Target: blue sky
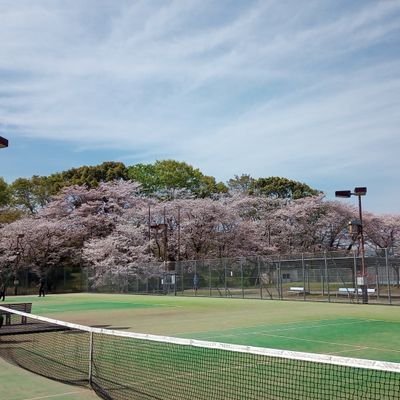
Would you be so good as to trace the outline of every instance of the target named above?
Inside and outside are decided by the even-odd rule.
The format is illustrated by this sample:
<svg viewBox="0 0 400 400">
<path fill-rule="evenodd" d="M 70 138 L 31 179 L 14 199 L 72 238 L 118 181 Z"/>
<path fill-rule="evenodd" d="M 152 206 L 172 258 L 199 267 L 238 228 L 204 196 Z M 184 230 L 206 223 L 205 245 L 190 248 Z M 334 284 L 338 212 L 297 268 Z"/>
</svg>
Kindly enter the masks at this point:
<svg viewBox="0 0 400 400">
<path fill-rule="evenodd" d="M 105 161 L 121 161 L 128 165 L 166 159 L 185 161 L 223 182 L 237 174 L 248 173 L 254 177 L 281 176 L 304 182 L 333 198 L 335 190 L 368 186 L 363 208 L 376 213 L 400 213 L 400 156 L 400 1 L 296 0 L 231 1 L 227 0 L 130 1 L 98 0 L 0 0 L 0 135 L 9 139 L 10 147 L 0 152 L 0 173 L 9 183 L 18 177 L 48 174 L 83 165 L 95 165 Z"/>
</svg>

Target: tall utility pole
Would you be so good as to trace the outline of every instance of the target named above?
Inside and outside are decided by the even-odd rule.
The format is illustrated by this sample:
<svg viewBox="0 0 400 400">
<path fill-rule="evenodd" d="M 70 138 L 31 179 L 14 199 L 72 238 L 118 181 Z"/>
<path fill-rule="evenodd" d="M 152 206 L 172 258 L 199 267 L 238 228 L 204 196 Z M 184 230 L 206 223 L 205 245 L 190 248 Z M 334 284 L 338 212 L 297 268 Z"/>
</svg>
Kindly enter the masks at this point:
<svg viewBox="0 0 400 400">
<path fill-rule="evenodd" d="M 8 140 L 5 138 L 1 136 L 0 137 L 0 149 L 3 148 L 7 148 L 8 146 Z M 5 288 L 4 289 L 5 291 Z M 3 299 L 4 301 L 4 298 Z"/>
<path fill-rule="evenodd" d="M 148 228 L 149 250 L 149 254 L 151 251 L 151 230 L 154 229 L 154 236 L 158 249 L 158 255 L 160 259 L 164 262 L 165 269 L 166 269 L 168 257 L 168 237 L 167 239 L 168 231 L 168 227 L 166 219 L 166 209 L 164 206 L 163 215 L 163 222 L 159 223 L 151 224 L 151 210 L 149 204 L 148 213 Z M 158 240 L 159 236 L 159 232 L 161 235 L 161 247 Z"/>
<path fill-rule="evenodd" d="M 361 196 L 365 196 L 367 192 L 367 187 L 356 187 L 352 193 L 350 190 L 336 191 L 335 194 L 336 197 L 346 198 L 350 198 L 352 196 L 358 196 L 359 221 L 350 221 L 349 224 L 350 228 L 357 227 L 357 232 L 360 243 L 361 267 L 360 274 L 357 278 L 357 285 L 361 288 L 362 296 L 362 303 L 367 305 L 368 301 L 367 272 L 367 269 L 365 261 L 365 246 L 363 228 L 363 226 Z"/>
<path fill-rule="evenodd" d="M 178 263 L 180 260 L 180 228 L 180 216 L 181 218 L 180 211 L 180 206 L 178 206 L 178 219 L 177 223 L 178 227 L 178 244 L 177 255 Z"/>
<path fill-rule="evenodd" d="M 151 252 L 151 207 L 149 203 L 148 208 L 148 239 L 149 251 L 149 255 Z"/>
<path fill-rule="evenodd" d="M 167 253 L 168 253 L 167 244 L 167 232 L 166 213 L 166 208 L 164 205 L 163 214 L 163 239 L 164 255 L 164 259 L 165 267 L 168 258 Z"/>
</svg>

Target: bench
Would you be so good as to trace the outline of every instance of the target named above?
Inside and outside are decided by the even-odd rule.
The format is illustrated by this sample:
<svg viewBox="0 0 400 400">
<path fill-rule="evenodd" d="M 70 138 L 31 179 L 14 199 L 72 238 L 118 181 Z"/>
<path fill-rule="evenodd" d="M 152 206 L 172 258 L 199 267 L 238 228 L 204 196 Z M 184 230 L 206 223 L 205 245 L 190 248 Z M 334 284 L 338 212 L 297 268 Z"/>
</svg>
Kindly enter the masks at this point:
<svg viewBox="0 0 400 400">
<path fill-rule="evenodd" d="M 27 313 L 31 313 L 32 307 L 32 303 L 13 303 L 7 304 L 7 303 L 2 306 L 4 307 L 11 308 L 9 309 Z M 12 313 L 2 310 L 0 310 L 0 317 L 4 315 L 5 317 L 5 325 L 11 325 L 11 317 Z M 21 316 L 21 324 L 25 324 L 27 323 L 27 319 L 25 316 Z"/>
<path fill-rule="evenodd" d="M 309 292 L 305 291 L 305 288 L 303 287 L 290 287 L 288 291 L 289 293 L 293 293 L 302 294 L 307 293 Z"/>
<path fill-rule="evenodd" d="M 337 293 L 335 294 L 338 295 L 346 295 L 350 297 L 351 296 L 355 296 L 356 292 L 356 289 L 354 288 L 339 288 Z M 374 288 L 368 288 L 367 290 L 367 294 L 370 295 L 375 295 L 376 293 L 376 289 Z M 361 288 L 357 288 L 357 293 L 358 295 L 362 295 L 362 290 Z"/>
</svg>

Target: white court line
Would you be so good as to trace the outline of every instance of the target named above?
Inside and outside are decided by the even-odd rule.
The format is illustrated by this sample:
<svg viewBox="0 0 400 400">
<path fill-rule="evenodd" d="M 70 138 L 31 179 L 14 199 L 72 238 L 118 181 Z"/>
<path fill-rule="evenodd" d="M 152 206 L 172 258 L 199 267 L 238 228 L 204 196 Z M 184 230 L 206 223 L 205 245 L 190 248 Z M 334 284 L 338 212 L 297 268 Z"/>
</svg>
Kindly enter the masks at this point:
<svg viewBox="0 0 400 400">
<path fill-rule="evenodd" d="M 340 346 L 344 346 L 356 348 L 359 348 L 359 346 L 350 344 L 322 341 L 313 339 L 297 338 L 289 337 L 281 335 L 272 335 L 265 333 L 262 335 L 268 336 L 281 338 L 293 340 L 297 340 L 310 342 Z M 364 347 L 365 349 L 396 352 L 400 352 L 400 350 L 393 349 L 381 348 L 372 347 L 366 346 L 368 347 Z"/>
<path fill-rule="evenodd" d="M 274 329 L 264 332 L 260 332 L 260 334 L 267 334 L 270 332 L 276 332 L 293 330 L 302 329 L 320 328 L 332 326 L 341 326 L 354 324 L 358 324 L 362 321 L 353 321 L 351 322 L 336 323 L 326 324 L 309 325 L 303 326 L 299 326 L 287 328 L 282 328 Z M 256 335 L 259 332 L 255 332 Z"/>
<path fill-rule="evenodd" d="M 361 322 L 362 321 L 352 321 L 350 322 L 337 323 L 327 324 L 309 325 L 305 326 L 297 326 L 286 328 L 278 328 L 264 331 L 260 331 L 248 332 L 245 334 L 258 335 L 269 335 L 270 333 L 286 331 L 302 329 L 307 329 L 324 327 L 335 326 L 342 326 L 346 325 L 357 324 Z M 238 336 L 242 336 L 241 332 L 240 334 L 231 333 L 223 334 L 225 333 L 221 333 L 216 335 L 210 336 L 208 336 L 208 338 L 223 337 L 229 336 L 233 337 Z M 232 330 L 237 330 L 239 328 L 235 328 Z M 228 331 L 229 331 L 233 329 L 229 329 Z"/>
<path fill-rule="evenodd" d="M 279 328 L 270 330 L 269 332 L 276 332 L 284 330 L 289 330 L 314 328 L 330 326 L 340 326 L 349 324 L 353 324 L 369 322 L 386 322 L 384 321 L 372 319 L 354 320 L 354 318 L 350 318 L 349 317 L 350 321 L 339 323 L 332 321 L 332 319 L 325 319 L 315 320 L 311 323 L 317 323 L 317 325 L 303 325 L 306 321 L 296 321 L 286 322 L 279 324 L 280 326 L 301 324 L 298 326 L 293 326 L 289 328 Z M 262 325 L 256 325 L 246 326 L 245 329 L 257 328 L 266 329 L 264 325 L 268 325 L 266 324 Z M 234 331 L 242 329 L 241 327 L 229 327 L 226 331 Z M 174 333 L 175 336 L 184 335 L 192 332 L 184 332 Z M 328 324 L 318 324 L 322 321 L 329 321 L 334 323 Z M 210 333 L 209 329 L 207 331 L 200 331 L 195 333 L 199 334 L 204 333 Z M 185 322 L 197 322 L 200 320 L 195 320 L 185 320 Z M 254 331 L 253 334 L 258 334 L 263 332 Z M 222 336 L 227 336 L 223 334 L 213 336 L 215 337 Z M 237 334 L 233 333 L 229 336 L 237 336 Z M 176 322 L 171 322 L 171 324 L 174 323 L 176 324 Z M 239 334 L 240 337 L 243 334 Z M 228 320 L 229 321 L 235 321 L 233 320 Z"/>
<path fill-rule="evenodd" d="M 351 347 L 355 349 L 353 351 L 364 349 L 376 350 L 381 351 L 389 351 L 393 352 L 400 353 L 400 350 L 396 349 L 385 348 L 379 347 L 361 347 L 356 345 L 316 340 L 317 339 L 309 339 L 279 335 L 271 334 L 274 332 L 279 332 L 284 331 L 295 330 L 303 328 L 307 329 L 312 328 L 347 325 L 360 323 L 363 322 L 375 322 L 381 320 L 369 319 L 364 320 L 331 324 L 315 325 L 310 325 L 301 327 L 280 328 L 264 332 L 252 332 L 249 334 L 282 338 L 286 339 L 304 341 L 316 343 L 327 344 L 337 346 L 342 346 Z M 219 335 L 208 336 L 208 340 L 213 339 L 220 337 L 233 337 L 242 336 L 239 334 L 232 333 L 223 335 L 223 333 Z M 325 353 L 328 354 L 337 354 L 333 352 L 334 353 Z M 343 351 L 349 351 L 348 349 Z"/>
<path fill-rule="evenodd" d="M 359 347 L 359 348 L 343 350 L 335 352 L 331 352 L 327 353 L 324 354 L 336 355 L 342 353 L 354 352 L 362 350 L 367 350 L 370 348 L 366 347 Z"/>
<path fill-rule="evenodd" d="M 54 398 L 67 395 L 75 394 L 84 393 L 84 391 L 76 391 L 72 392 L 68 392 L 52 395 L 48 395 L 39 397 L 24 399 L 22 400 L 36 400 L 47 399 Z"/>
</svg>

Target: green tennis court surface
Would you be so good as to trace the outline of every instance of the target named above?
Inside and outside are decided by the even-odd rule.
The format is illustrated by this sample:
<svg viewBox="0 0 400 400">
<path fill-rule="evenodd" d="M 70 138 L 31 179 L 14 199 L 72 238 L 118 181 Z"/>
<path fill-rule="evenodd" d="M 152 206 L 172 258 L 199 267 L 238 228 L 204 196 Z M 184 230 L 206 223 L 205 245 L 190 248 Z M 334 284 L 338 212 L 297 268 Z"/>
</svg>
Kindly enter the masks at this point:
<svg viewBox="0 0 400 400">
<path fill-rule="evenodd" d="M 0 357 L 0 398 L 3 400 L 87 400 L 98 400 L 98 397 L 90 390 L 63 384 L 39 376 L 12 365 L 4 361 Z"/>
<path fill-rule="evenodd" d="M 221 299 L 165 297 L 118 295 L 75 294 L 51 296 L 40 298 L 27 296 L 6 299 L 10 302 L 33 302 L 32 313 L 86 325 L 106 327 L 113 329 L 197 339 L 247 345 L 388 361 L 400 362 L 400 349 L 398 345 L 398 339 L 400 332 L 400 314 L 397 307 L 351 305 L 347 304 L 332 304 Z M 0 374 L 0 386 L 5 389 L 4 399 L 19 400 L 50 398 L 71 399 L 88 399 L 93 394 L 73 387 L 52 382 L 7 365 Z M 6 372 L 11 370 L 16 382 L 22 378 L 24 385 L 13 384 Z M 38 388 L 48 394 L 35 393 Z"/>
</svg>

